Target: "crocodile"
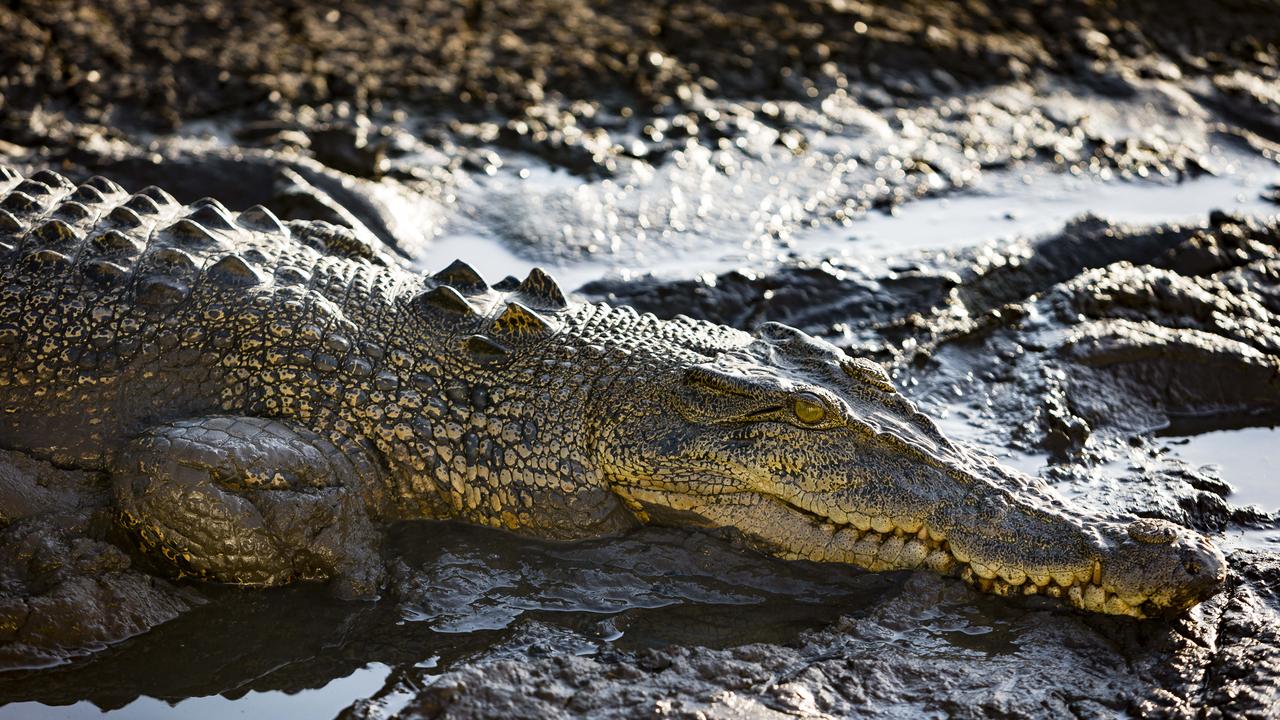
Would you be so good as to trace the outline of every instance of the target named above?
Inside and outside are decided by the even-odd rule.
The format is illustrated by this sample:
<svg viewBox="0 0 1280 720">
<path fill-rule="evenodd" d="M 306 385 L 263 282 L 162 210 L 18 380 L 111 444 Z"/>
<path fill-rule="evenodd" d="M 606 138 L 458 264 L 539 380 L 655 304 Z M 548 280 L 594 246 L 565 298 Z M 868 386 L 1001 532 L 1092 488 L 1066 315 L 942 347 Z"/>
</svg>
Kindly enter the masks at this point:
<svg viewBox="0 0 1280 720">
<path fill-rule="evenodd" d="M 111 487 L 116 538 L 157 572 L 249 587 L 328 579 L 343 595 L 376 595 L 385 571 L 378 555 L 384 526 L 407 519 L 453 519 L 554 539 L 599 537 L 654 523 L 719 529 L 780 558 L 852 564 L 874 571 L 923 568 L 962 579 L 988 594 L 1054 597 L 1083 610 L 1142 618 L 1174 616 L 1221 590 L 1226 561 L 1208 537 L 1164 520 L 1086 517 L 1046 484 L 949 439 L 895 387 L 884 368 L 784 324 L 766 322 L 751 333 L 682 316 L 666 320 L 628 308 L 573 300 L 541 269 L 491 284 L 459 260 L 431 275 L 415 271 L 345 229 L 317 221 L 282 222 L 259 205 L 235 213 L 210 197 L 185 205 L 155 186 L 132 193 L 99 176 L 78 185 L 47 169 L 25 177 L 5 169 L 0 186 L 0 445 L 61 466 L 101 472 Z"/>
</svg>

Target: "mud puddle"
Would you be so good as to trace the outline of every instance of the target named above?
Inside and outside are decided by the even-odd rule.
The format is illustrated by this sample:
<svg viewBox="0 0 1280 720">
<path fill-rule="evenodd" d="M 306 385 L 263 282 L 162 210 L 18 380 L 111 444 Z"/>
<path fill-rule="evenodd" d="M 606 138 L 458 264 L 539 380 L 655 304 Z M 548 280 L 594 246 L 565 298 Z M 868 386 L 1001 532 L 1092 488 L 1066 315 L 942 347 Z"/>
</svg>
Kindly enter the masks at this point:
<svg viewBox="0 0 1280 720">
<path fill-rule="evenodd" d="M 4 673 L 0 682 L 0 718 L 118 718 L 333 717 L 359 699 L 373 697 L 380 713 L 392 712 L 402 693 L 421 687 L 455 663 L 483 657 L 519 657 L 567 654 L 591 655 L 607 648 L 633 650 L 679 644 L 719 648 L 754 642 L 785 643 L 803 631 L 828 626 L 843 615 L 855 615 L 900 591 L 908 574 L 873 574 L 806 563 L 787 563 L 756 555 L 715 537 L 688 531 L 645 529 L 625 538 L 581 543 L 514 542 L 509 534 L 466 525 L 415 522 L 394 529 L 390 553 L 399 569 L 386 598 L 374 603 L 346 603 L 329 598 L 321 587 L 301 587 L 259 593 L 215 592 L 211 603 L 142 636 L 118 644 L 80 662 L 50 669 Z M 962 632 L 945 623 L 937 627 L 938 642 L 958 636 L 968 648 L 983 631 Z"/>
<path fill-rule="evenodd" d="M 172 703 L 150 697 L 141 697 L 114 711 L 105 711 L 88 701 L 81 701 L 69 706 L 55 707 L 33 702 L 19 702 L 0 708 L 0 718 L 43 718 L 49 720 L 87 720 L 91 718 L 115 717 L 143 720 L 166 718 L 183 718 L 191 720 L 211 720 L 233 716 L 321 718 L 333 717 L 349 706 L 354 698 L 368 697 L 382 689 L 392 669 L 380 663 L 372 663 L 348 676 L 336 679 L 321 688 L 300 691 L 292 694 L 279 691 L 258 692 L 254 691 L 235 699 L 219 696 L 192 697 Z"/>
<path fill-rule="evenodd" d="M 1179 438 L 1169 437 L 1165 442 L 1174 455 L 1191 464 L 1216 466 L 1222 479 L 1235 488 L 1228 499 L 1236 505 L 1256 505 L 1266 512 L 1280 512 L 1280 426 L 1263 426 L 1213 430 Z"/>
</svg>

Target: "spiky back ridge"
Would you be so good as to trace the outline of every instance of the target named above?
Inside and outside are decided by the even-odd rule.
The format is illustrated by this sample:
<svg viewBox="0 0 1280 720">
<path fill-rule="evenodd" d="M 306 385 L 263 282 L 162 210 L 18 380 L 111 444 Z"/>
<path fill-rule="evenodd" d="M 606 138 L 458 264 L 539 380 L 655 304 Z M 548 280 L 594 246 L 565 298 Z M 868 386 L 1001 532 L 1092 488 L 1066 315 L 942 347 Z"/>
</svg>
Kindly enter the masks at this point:
<svg viewBox="0 0 1280 720">
<path fill-rule="evenodd" d="M 478 358 L 485 361 L 500 359 L 510 352 L 512 344 L 552 336 L 561 328 L 563 322 L 555 318 L 569 307 L 562 289 L 543 271 L 534 267 L 523 281 L 510 277 L 490 287 L 476 270 L 462 260 L 457 260 L 430 277 L 427 288 L 413 299 L 412 304 L 426 319 L 434 317 L 450 324 L 463 338 L 463 346 Z"/>
</svg>

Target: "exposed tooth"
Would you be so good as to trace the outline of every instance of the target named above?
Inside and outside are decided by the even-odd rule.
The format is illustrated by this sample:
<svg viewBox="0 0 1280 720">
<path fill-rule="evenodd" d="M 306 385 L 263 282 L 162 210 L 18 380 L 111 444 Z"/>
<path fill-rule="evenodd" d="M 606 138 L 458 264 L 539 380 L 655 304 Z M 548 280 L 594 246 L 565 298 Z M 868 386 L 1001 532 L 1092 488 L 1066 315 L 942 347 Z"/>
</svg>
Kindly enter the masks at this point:
<svg viewBox="0 0 1280 720">
<path fill-rule="evenodd" d="M 1062 597 L 1063 593 L 1063 589 L 1059 586 L 1055 584 L 1049 584 L 1044 587 L 1044 594 L 1045 594 L 1051 597 L 1058 598 Z"/>
<path fill-rule="evenodd" d="M 911 568 L 918 567 L 923 564 L 930 551 L 925 543 L 918 540 L 912 540 L 905 544 L 899 557 L 899 563 L 902 567 Z"/>
<path fill-rule="evenodd" d="M 1101 562 L 1095 559 L 1093 567 L 1091 580 L 1094 585 L 1101 585 L 1102 579 L 1101 581 L 1102 568 L 1100 563 Z"/>
<path fill-rule="evenodd" d="M 1105 609 L 1106 595 L 1105 591 L 1099 586 L 1091 584 L 1086 586 L 1083 592 L 1083 607 L 1088 610 L 1096 612 L 1100 612 Z"/>
<path fill-rule="evenodd" d="M 1137 615 L 1134 609 L 1127 603 L 1116 595 L 1108 593 L 1104 605 L 1105 611 L 1112 614 L 1125 615 Z"/>
<path fill-rule="evenodd" d="M 1078 607 L 1084 607 L 1083 600 L 1083 591 L 1079 585 L 1075 585 L 1067 589 L 1067 596 L 1072 604 Z"/>
<path fill-rule="evenodd" d="M 1035 583 L 1029 583 L 1024 586 L 1022 592 L 1026 595 L 1033 595 L 1039 593 L 1040 589 Z"/>
<path fill-rule="evenodd" d="M 891 536 L 883 542 L 877 554 L 877 559 L 887 566 L 892 567 L 897 565 L 899 557 L 904 546 L 904 541 L 901 537 L 895 536 Z"/>
<path fill-rule="evenodd" d="M 975 562 L 971 562 L 971 566 L 976 574 L 980 577 L 986 579 L 994 579 L 997 575 L 996 571 L 992 568 L 979 562 L 973 561 Z"/>
<path fill-rule="evenodd" d="M 925 528 L 922 527 L 917 533 L 917 538 L 922 541 L 927 542 L 929 539 L 929 531 Z"/>
<path fill-rule="evenodd" d="M 938 549 L 930 552 L 925 560 L 926 566 L 938 573 L 947 573 L 954 567 L 955 561 L 951 554 L 944 550 Z"/>
<path fill-rule="evenodd" d="M 977 581 L 977 586 L 982 592 L 991 593 L 993 590 L 993 580 L 986 578 L 979 578 Z"/>
<path fill-rule="evenodd" d="M 1027 575 L 1019 569 L 1005 566 L 1000 569 L 1000 576 L 1012 586 L 1021 586 L 1027 579 Z"/>
<path fill-rule="evenodd" d="M 882 516 L 878 516 L 871 519 L 871 527 L 878 532 L 882 534 L 888 534 L 893 530 L 893 526 L 892 522 L 889 518 Z"/>
<path fill-rule="evenodd" d="M 973 569 L 969 566 L 965 566 L 959 575 L 965 582 L 974 583 L 976 579 Z"/>
<path fill-rule="evenodd" d="M 991 581 L 991 592 L 1000 596 L 1008 596 L 1010 593 L 1011 587 L 1007 584 L 998 579 Z"/>
</svg>

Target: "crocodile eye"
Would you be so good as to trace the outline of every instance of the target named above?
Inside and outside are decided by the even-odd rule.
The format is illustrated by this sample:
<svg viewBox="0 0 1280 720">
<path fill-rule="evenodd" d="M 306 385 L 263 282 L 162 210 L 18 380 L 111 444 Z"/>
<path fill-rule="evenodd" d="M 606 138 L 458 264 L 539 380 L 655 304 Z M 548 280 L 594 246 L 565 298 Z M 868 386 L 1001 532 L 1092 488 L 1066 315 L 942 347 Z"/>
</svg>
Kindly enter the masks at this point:
<svg viewBox="0 0 1280 720">
<path fill-rule="evenodd" d="M 824 403 L 814 395 L 806 393 L 796 397 L 793 406 L 793 410 L 798 420 L 806 425 L 814 425 L 820 423 L 826 415 L 826 409 Z"/>
</svg>

